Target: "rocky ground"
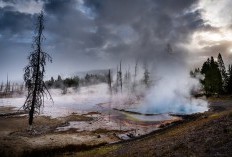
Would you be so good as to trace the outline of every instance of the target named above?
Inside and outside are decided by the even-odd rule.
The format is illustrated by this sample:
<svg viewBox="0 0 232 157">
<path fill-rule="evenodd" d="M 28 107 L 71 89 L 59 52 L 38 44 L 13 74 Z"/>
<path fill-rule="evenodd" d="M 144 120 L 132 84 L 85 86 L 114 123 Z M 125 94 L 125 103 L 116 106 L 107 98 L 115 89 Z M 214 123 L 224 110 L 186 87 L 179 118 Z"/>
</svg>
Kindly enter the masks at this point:
<svg viewBox="0 0 232 157">
<path fill-rule="evenodd" d="M 21 112 L 18 114 L 11 114 L 14 108 L 10 107 L 0 107 L 0 156 L 86 156 L 232 156 L 231 145 L 232 147 L 232 98 L 226 97 L 224 98 L 210 98 L 210 111 L 200 114 L 196 114 L 189 116 L 185 116 L 183 121 L 176 121 L 175 123 L 167 122 L 150 125 L 153 127 L 163 128 L 144 136 L 133 137 L 125 141 L 121 139 L 119 135 L 127 134 L 129 130 L 122 129 L 120 125 L 114 125 L 110 124 L 104 125 L 107 117 L 103 116 L 97 112 L 92 112 L 85 114 L 73 114 L 65 117 L 57 118 L 52 118 L 44 116 L 36 116 L 34 126 L 32 131 L 28 130 L 28 115 Z M 83 126 L 81 129 L 77 127 L 69 127 L 71 121 Z M 122 124 L 126 125 L 130 117 L 124 119 Z M 136 124 L 139 127 L 146 127 L 146 123 Z M 108 126 L 114 126 L 110 129 L 105 126 Z"/>
<path fill-rule="evenodd" d="M 186 117 L 187 119 L 181 123 L 168 127 L 165 129 L 157 131 L 143 138 L 105 146 L 95 149 L 88 151 L 79 152 L 71 154 L 62 154 L 62 156 L 127 156 L 152 156 L 150 157 L 159 156 L 175 156 L 179 157 L 186 156 L 200 157 L 213 156 L 219 156 L 228 157 L 232 156 L 232 101 L 231 97 L 226 97 L 222 98 L 213 98 L 209 99 L 210 103 L 210 111 L 200 114 L 193 115 L 192 117 Z"/>
<path fill-rule="evenodd" d="M 92 112 L 81 114 L 74 113 L 68 116 L 53 118 L 46 116 L 35 116 L 32 131 L 28 126 L 28 114 L 21 111 L 17 112 L 13 107 L 2 107 L 0 109 L 0 142 L 1 146 L 0 151 L 0 156 L 51 156 L 80 151 L 92 149 L 104 145 L 134 138 L 150 132 L 168 124 L 170 124 L 174 121 L 179 121 L 181 118 L 173 118 L 173 120 L 158 121 L 152 122 L 145 122 L 137 121 L 129 116 L 130 114 L 122 113 L 118 111 L 111 111 L 117 113 L 111 113 L 110 117 L 107 113 Z"/>
</svg>

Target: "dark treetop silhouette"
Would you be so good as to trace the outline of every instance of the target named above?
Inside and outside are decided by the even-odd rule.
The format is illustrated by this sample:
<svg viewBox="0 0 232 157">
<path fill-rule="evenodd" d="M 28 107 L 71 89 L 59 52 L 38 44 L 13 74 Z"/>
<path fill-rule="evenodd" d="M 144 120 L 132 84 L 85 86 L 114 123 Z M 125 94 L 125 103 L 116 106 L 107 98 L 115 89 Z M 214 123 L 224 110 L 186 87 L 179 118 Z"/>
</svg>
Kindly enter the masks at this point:
<svg viewBox="0 0 232 157">
<path fill-rule="evenodd" d="M 42 33 L 44 29 L 44 25 L 43 23 L 44 21 L 43 12 L 41 12 L 38 17 L 36 25 L 36 34 L 34 38 L 33 47 L 34 50 L 30 53 L 29 58 L 28 56 L 29 63 L 25 68 L 24 79 L 26 86 L 28 90 L 28 94 L 25 102 L 23 106 L 23 110 L 29 111 L 29 125 L 31 126 L 33 122 L 33 117 L 34 113 L 39 113 L 40 109 L 44 104 L 44 97 L 47 93 L 51 99 L 52 101 L 52 97 L 47 89 L 43 80 L 45 71 L 46 59 L 50 62 L 52 62 L 51 58 L 47 53 L 42 50 L 41 45 L 42 42 L 44 38 Z"/>
</svg>

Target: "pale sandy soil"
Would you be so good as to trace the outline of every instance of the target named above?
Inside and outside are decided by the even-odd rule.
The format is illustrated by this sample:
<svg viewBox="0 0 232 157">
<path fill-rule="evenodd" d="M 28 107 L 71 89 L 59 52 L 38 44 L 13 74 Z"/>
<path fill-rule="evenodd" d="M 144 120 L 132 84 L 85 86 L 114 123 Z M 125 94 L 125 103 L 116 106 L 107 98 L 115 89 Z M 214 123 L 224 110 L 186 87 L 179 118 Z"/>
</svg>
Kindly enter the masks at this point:
<svg viewBox="0 0 232 157">
<path fill-rule="evenodd" d="M 87 114 L 72 114 L 66 117 L 52 118 L 45 116 L 36 116 L 34 120 L 33 131 L 28 131 L 28 118 L 27 114 L 9 115 L 9 114 L 17 111 L 12 107 L 0 107 L 0 142 L 1 146 L 0 151 L 0 156 L 26 156 L 35 152 L 43 152 L 47 150 L 51 151 L 52 150 L 58 150 L 64 152 L 72 150 L 72 145 L 75 149 L 75 151 L 88 149 L 97 146 L 103 145 L 109 143 L 113 143 L 143 135 L 158 129 L 161 124 L 167 123 L 171 123 L 170 119 L 169 121 L 142 122 L 136 121 L 136 119 L 122 113 L 118 114 L 112 113 L 109 120 L 109 115 L 105 113 L 91 112 Z"/>
</svg>

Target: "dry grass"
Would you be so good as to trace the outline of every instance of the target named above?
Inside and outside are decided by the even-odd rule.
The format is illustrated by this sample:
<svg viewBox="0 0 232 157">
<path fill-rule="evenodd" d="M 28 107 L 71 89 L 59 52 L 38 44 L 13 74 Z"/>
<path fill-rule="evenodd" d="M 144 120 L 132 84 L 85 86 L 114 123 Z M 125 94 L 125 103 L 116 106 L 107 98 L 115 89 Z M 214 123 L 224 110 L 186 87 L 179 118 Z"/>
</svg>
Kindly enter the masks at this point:
<svg viewBox="0 0 232 157">
<path fill-rule="evenodd" d="M 219 156 L 232 156 L 232 149 L 231 151 L 232 143 L 232 110 L 217 113 L 213 113 L 211 114 L 207 113 L 200 117 L 195 120 L 178 125 L 166 130 L 160 131 L 156 133 L 145 138 L 118 144 L 105 146 L 97 149 L 75 154 L 70 156 L 112 156 L 110 157 L 117 156 L 168 156 Z M 101 153 L 104 152 L 104 154 Z"/>
</svg>

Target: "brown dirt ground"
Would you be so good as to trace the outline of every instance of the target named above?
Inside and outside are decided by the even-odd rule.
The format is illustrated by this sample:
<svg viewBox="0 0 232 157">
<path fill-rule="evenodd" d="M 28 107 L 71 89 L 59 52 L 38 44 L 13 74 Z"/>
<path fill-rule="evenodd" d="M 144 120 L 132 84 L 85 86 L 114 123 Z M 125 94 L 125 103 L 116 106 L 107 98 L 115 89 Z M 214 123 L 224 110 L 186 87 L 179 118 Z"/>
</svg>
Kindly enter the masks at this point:
<svg viewBox="0 0 232 157">
<path fill-rule="evenodd" d="M 84 115 L 72 115 L 62 118 L 51 119 L 50 117 L 38 116 L 35 119 L 34 131 L 28 131 L 27 115 L 0 116 L 0 156 L 58 156 L 109 156 L 156 156 L 207 156 L 232 156 L 232 97 L 225 97 L 223 98 L 210 98 L 210 111 L 206 112 L 203 114 L 197 114 L 188 119 L 183 122 L 174 124 L 152 133 L 144 137 L 128 141 L 105 145 L 110 141 L 116 141 L 115 136 L 113 136 L 114 132 L 105 130 L 99 130 L 92 132 L 84 131 L 80 132 L 76 132 L 76 130 L 69 130 L 65 132 L 55 132 L 55 127 L 67 125 L 68 121 L 90 121 L 93 119 Z M 6 113 L 11 112 L 12 108 L 0 108 L 1 112 Z M 101 134 L 101 138 L 99 138 L 99 134 Z M 107 136 L 103 135 L 110 134 Z"/>
<path fill-rule="evenodd" d="M 99 139 L 99 135 L 102 133 L 98 131 L 93 132 L 85 131 L 78 132 L 75 129 L 62 132 L 57 132 L 56 129 L 58 127 L 67 125 L 69 121 L 90 121 L 94 119 L 83 115 L 78 115 L 74 114 L 66 117 L 51 119 L 50 117 L 40 116 L 36 116 L 34 119 L 33 131 L 29 131 L 28 126 L 28 119 L 27 115 L 21 115 L 0 116 L 0 157 L 9 156 L 44 156 L 48 156 L 51 151 L 53 155 L 60 151 L 63 152 L 80 150 L 87 149 L 101 145 L 105 144 L 110 141 L 118 140 L 114 136 L 102 136 Z M 7 113 L 12 112 L 11 108 L 4 108 L 0 107 Z M 113 135 L 113 132 L 109 132 L 112 135 Z M 108 132 L 106 132 L 103 134 L 107 134 Z"/>
<path fill-rule="evenodd" d="M 109 145 L 87 151 L 77 152 L 78 153 L 64 154 L 59 156 L 87 156 L 85 157 L 94 156 L 107 156 L 114 157 L 123 156 L 128 157 L 137 156 L 139 157 L 144 156 L 153 157 L 158 156 L 163 157 L 170 156 L 183 157 L 187 156 L 198 157 L 217 156 L 224 157 L 231 157 L 232 155 L 232 101 L 231 97 L 225 97 L 221 98 L 210 98 L 210 111 L 203 114 L 196 115 L 194 119 L 187 120 L 181 124 L 172 126 L 168 128 L 158 131 L 144 138 Z"/>
</svg>

